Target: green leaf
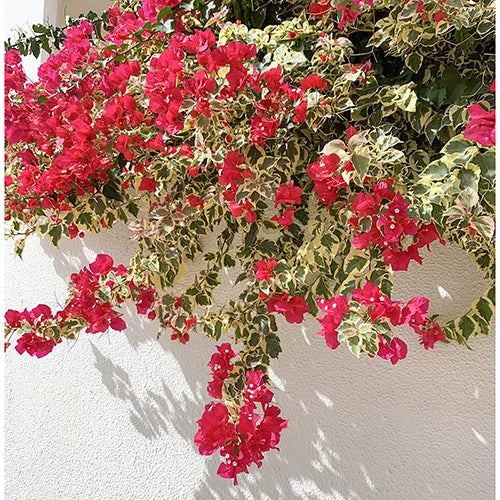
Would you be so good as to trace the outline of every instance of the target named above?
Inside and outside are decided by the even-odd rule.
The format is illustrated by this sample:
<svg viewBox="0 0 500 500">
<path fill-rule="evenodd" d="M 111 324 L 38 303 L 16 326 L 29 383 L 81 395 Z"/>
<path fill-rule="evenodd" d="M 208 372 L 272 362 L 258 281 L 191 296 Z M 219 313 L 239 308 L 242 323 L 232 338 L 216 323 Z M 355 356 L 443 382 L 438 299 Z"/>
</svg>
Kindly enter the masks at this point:
<svg viewBox="0 0 500 500">
<path fill-rule="evenodd" d="M 34 32 L 40 34 L 45 34 L 49 32 L 50 31 L 48 27 L 42 24 L 36 24 L 32 26 L 33 33 Z"/>
<path fill-rule="evenodd" d="M 30 49 L 32 53 L 35 58 L 38 58 L 40 54 L 40 45 L 37 40 L 33 39 L 32 39 L 30 43 Z"/>
<path fill-rule="evenodd" d="M 440 161 L 438 161 L 433 163 L 425 170 L 424 175 L 432 180 L 441 180 L 445 178 L 449 174 L 449 170 L 445 163 Z"/>
<path fill-rule="evenodd" d="M 348 343 L 349 350 L 350 350 L 352 354 L 359 358 L 360 357 L 361 349 L 361 338 L 357 336 L 355 336 L 349 338 Z"/>
<path fill-rule="evenodd" d="M 127 205 L 127 210 L 135 217 L 137 217 L 139 212 L 139 207 L 134 203 L 132 202 Z"/>
<path fill-rule="evenodd" d="M 196 294 L 195 300 L 197 304 L 202 306 L 204 305 L 206 306 L 211 305 L 211 299 L 208 294 L 200 293 L 197 296 Z"/>
<path fill-rule="evenodd" d="M 405 60 L 406 65 L 413 73 L 417 73 L 419 70 L 421 66 L 423 61 L 423 57 L 421 54 L 417 53 L 413 53 L 413 54 L 408 55 Z"/>
<path fill-rule="evenodd" d="M 274 359 L 278 357 L 282 350 L 279 337 L 273 334 L 271 334 L 265 337 L 266 345 L 266 352 L 270 357 Z"/>
<path fill-rule="evenodd" d="M 49 233 L 48 233 L 54 246 L 58 246 L 57 245 L 61 238 L 62 234 L 62 226 L 60 225 L 56 225 L 50 229 Z"/>
<path fill-rule="evenodd" d="M 222 321 L 218 320 L 217 320 L 215 324 L 214 333 L 214 338 L 217 340 L 219 340 L 222 334 L 223 325 Z"/>
<path fill-rule="evenodd" d="M 247 248 L 250 248 L 255 242 L 257 238 L 258 226 L 256 223 L 252 223 L 250 227 L 250 229 L 245 235 L 244 241 Z"/>
<path fill-rule="evenodd" d="M 226 267 L 234 267 L 236 263 L 236 262 L 229 254 L 225 254 L 223 258 L 223 265 Z"/>
<path fill-rule="evenodd" d="M 474 189 L 468 187 L 462 191 L 458 196 L 456 201 L 459 207 L 463 207 L 466 211 L 470 211 L 479 201 L 479 197 L 477 193 Z"/>
<path fill-rule="evenodd" d="M 354 153 L 352 156 L 352 162 L 356 171 L 359 175 L 360 179 L 363 179 L 367 173 L 370 162 L 370 158 L 363 155 L 358 154 Z"/>
<path fill-rule="evenodd" d="M 473 217 L 470 222 L 479 232 L 486 240 L 492 240 L 495 229 L 495 222 L 492 217 L 486 216 L 480 216 L 478 217 Z"/>
<path fill-rule="evenodd" d="M 159 12 L 157 18 L 157 22 L 161 22 L 164 18 L 170 18 L 172 15 L 173 11 L 171 7 L 167 6 L 165 7 L 163 7 Z"/>
</svg>

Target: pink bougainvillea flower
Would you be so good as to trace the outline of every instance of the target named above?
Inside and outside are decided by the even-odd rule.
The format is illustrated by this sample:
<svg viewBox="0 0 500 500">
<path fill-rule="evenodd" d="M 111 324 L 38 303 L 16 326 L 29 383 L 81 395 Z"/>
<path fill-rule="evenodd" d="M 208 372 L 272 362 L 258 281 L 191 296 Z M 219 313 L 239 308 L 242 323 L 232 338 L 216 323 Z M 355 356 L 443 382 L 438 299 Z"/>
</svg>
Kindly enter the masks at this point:
<svg viewBox="0 0 500 500">
<path fill-rule="evenodd" d="M 446 18 L 446 16 L 445 12 L 441 11 L 437 11 L 439 12 L 435 12 L 433 16 L 435 22 L 438 23 L 444 19 Z"/>
<path fill-rule="evenodd" d="M 301 198 L 303 191 L 299 186 L 294 186 L 294 182 L 292 179 L 290 182 L 281 186 L 277 188 L 275 195 L 275 201 L 274 208 L 281 204 L 291 204 L 300 205 L 302 201 Z"/>
<path fill-rule="evenodd" d="M 197 207 L 203 210 L 204 206 L 204 199 L 195 195 L 192 194 L 188 196 L 188 201 L 189 205 L 193 208 L 197 208 Z"/>
<path fill-rule="evenodd" d="M 351 138 L 351 137 L 357 134 L 357 131 L 355 127 L 351 125 L 351 126 L 348 127 L 346 131 L 346 135 L 348 142 Z"/>
<path fill-rule="evenodd" d="M 282 226 L 286 229 L 290 228 L 289 227 L 293 222 L 293 217 L 295 212 L 295 208 L 293 207 L 286 207 L 282 215 L 280 216 L 272 216 L 271 221 L 275 222 Z"/>
<path fill-rule="evenodd" d="M 156 299 L 156 290 L 152 287 L 147 287 L 149 288 L 142 289 L 139 294 L 136 300 L 136 306 L 138 314 L 147 314 L 152 307 Z"/>
<path fill-rule="evenodd" d="M 17 345 L 15 347 L 16 351 L 20 354 L 26 352 L 31 356 L 35 356 L 39 358 L 43 357 L 50 353 L 53 349 L 56 343 L 53 339 L 41 337 L 32 332 L 23 334 L 17 341 Z"/>
<path fill-rule="evenodd" d="M 360 249 L 365 249 L 371 244 L 377 245 L 382 243 L 382 235 L 373 220 L 370 230 L 364 233 L 356 234 L 351 243 L 353 247 Z"/>
<path fill-rule="evenodd" d="M 250 401 L 254 403 L 259 402 L 263 404 L 269 403 L 273 397 L 273 393 L 264 385 L 263 374 L 261 370 L 256 370 L 254 371 L 248 371 L 246 374 L 246 380 L 245 397 Z"/>
<path fill-rule="evenodd" d="M 348 300 L 344 296 L 339 296 L 329 300 L 325 316 L 321 318 L 317 318 L 317 321 L 321 324 L 322 328 L 317 334 L 324 337 L 327 345 L 331 349 L 336 349 L 340 344 L 338 340 L 338 333 L 337 329 L 341 323 L 345 313 L 349 312 Z M 319 306 L 326 306 L 320 302 L 326 299 L 319 299 Z"/>
<path fill-rule="evenodd" d="M 228 343 L 224 343 L 217 347 L 217 353 L 213 354 L 208 365 L 211 369 L 213 378 L 208 384 L 207 389 L 208 394 L 215 399 L 222 399 L 222 388 L 225 380 L 233 368 L 231 361 L 236 355 L 232 349 L 231 345 Z"/>
<path fill-rule="evenodd" d="M 276 294 L 267 300 L 266 304 L 269 313 L 274 312 L 283 313 L 286 320 L 290 323 L 300 323 L 303 321 L 305 312 L 306 313 L 310 311 L 304 298 L 300 296 L 291 296 L 288 294 Z"/>
<path fill-rule="evenodd" d="M 443 245 L 445 245 L 446 241 L 442 239 L 433 223 L 428 224 L 420 226 L 417 233 L 417 241 L 416 245 L 418 248 L 427 247 L 428 250 L 430 250 L 429 246 L 433 241 L 438 240 Z"/>
<path fill-rule="evenodd" d="M 352 200 L 351 206 L 352 210 L 357 213 L 358 216 L 362 218 L 376 214 L 379 211 L 380 205 L 376 203 L 373 195 L 368 193 L 359 193 L 353 201 Z"/>
<path fill-rule="evenodd" d="M 255 116 L 250 120 L 251 134 L 251 143 L 257 145 L 264 146 L 266 139 L 270 138 L 275 137 L 277 130 L 281 123 L 276 117 L 269 118 L 257 116 Z"/>
<path fill-rule="evenodd" d="M 494 79 L 490 87 L 490 90 L 493 92 L 497 91 L 496 90 L 496 79 Z"/>
<path fill-rule="evenodd" d="M 337 9 L 341 11 L 342 13 L 341 19 L 338 24 L 338 29 L 343 30 L 347 23 L 355 22 L 358 16 L 364 12 L 360 10 L 355 11 L 341 4 L 337 4 Z"/>
<path fill-rule="evenodd" d="M 471 119 L 467 125 L 464 134 L 464 138 L 478 143 L 485 146 L 495 146 L 495 110 L 488 112 L 481 107 L 481 105 L 476 103 L 468 107 L 468 111 Z"/>
<path fill-rule="evenodd" d="M 21 316 L 20 312 L 15 310 L 10 309 L 5 312 L 5 320 L 8 325 L 12 328 L 18 328 L 21 324 Z"/>
<path fill-rule="evenodd" d="M 195 445 L 198 447 L 201 455 L 210 455 L 235 437 L 235 428 L 233 424 L 229 422 L 229 416 L 227 407 L 221 403 L 214 403 L 205 405 L 205 410 L 202 416 L 197 422 L 199 429 L 194 438 Z"/>
<path fill-rule="evenodd" d="M 147 177 L 144 177 L 141 182 L 139 186 L 139 191 L 145 191 L 154 193 L 156 189 L 157 183 L 156 181 Z"/>
<path fill-rule="evenodd" d="M 407 250 L 390 249 L 384 250 L 382 254 L 384 259 L 384 262 L 391 265 L 392 269 L 395 271 L 407 271 L 410 261 L 414 260 L 420 264 L 422 264 L 422 259 L 418 251 L 417 245 L 410 245 Z"/>
<path fill-rule="evenodd" d="M 305 121 L 306 121 L 307 115 L 307 105 L 308 107 L 307 101 L 302 101 L 301 103 L 294 108 L 294 116 L 292 120 L 295 123 L 301 123 Z"/>
<path fill-rule="evenodd" d="M 377 355 L 383 359 L 390 360 L 394 366 L 399 360 L 406 358 L 408 350 L 406 343 L 401 339 L 394 337 L 388 345 L 387 343 L 382 335 L 379 335 L 379 345 Z"/>
<path fill-rule="evenodd" d="M 113 268 L 114 262 L 111 256 L 104 254 L 99 254 L 94 262 L 89 265 L 89 268 L 93 274 L 97 276 L 101 276 L 108 273 Z"/>
<path fill-rule="evenodd" d="M 238 455 L 235 455 L 234 451 L 229 446 L 221 450 L 221 455 L 223 455 L 226 461 L 221 463 L 218 468 L 217 473 L 220 477 L 227 479 L 233 479 L 233 485 L 238 486 L 237 475 L 244 472 L 247 473 L 248 469 L 244 455 L 241 448 Z"/>
<path fill-rule="evenodd" d="M 316 88 L 320 90 L 327 90 L 328 86 L 327 82 L 322 79 L 319 75 L 313 74 L 303 79 L 301 83 L 301 88 L 304 92 L 310 89 Z"/>
<path fill-rule="evenodd" d="M 323 17 L 325 15 L 331 10 L 331 7 L 328 0 L 320 0 L 316 2 L 312 2 L 309 7 L 309 13 L 313 16 L 319 18 Z"/>
<path fill-rule="evenodd" d="M 243 179 L 242 172 L 238 166 L 242 164 L 246 161 L 244 157 L 240 155 L 237 151 L 230 151 L 227 155 L 221 167 L 221 172 L 219 176 L 218 183 L 224 186 L 229 185 L 233 188 L 235 188 L 237 184 L 241 183 Z"/>
<path fill-rule="evenodd" d="M 321 318 L 317 318 L 317 321 L 321 324 L 322 328 L 317 334 L 324 337 L 327 345 L 332 350 L 337 348 L 340 344 L 338 340 L 338 333 L 337 329 L 341 323 L 345 313 L 349 312 L 349 307 L 347 298 L 341 295 L 340 295 L 327 299 L 320 297 L 316 299 L 316 303 L 319 309 L 325 313 L 325 316 Z"/>
<path fill-rule="evenodd" d="M 412 298 L 402 310 L 401 315 L 400 324 L 421 325 L 425 323 L 427 318 L 427 314 L 429 306 L 429 300 L 422 296 L 417 296 Z"/>
<path fill-rule="evenodd" d="M 434 348 L 436 342 L 442 342 L 446 341 L 446 336 L 438 323 L 433 323 L 428 319 L 425 324 L 421 326 L 415 326 L 414 329 L 416 333 L 420 335 L 420 342 L 426 350 Z"/>
<path fill-rule="evenodd" d="M 268 89 L 272 92 L 278 93 L 280 89 L 283 84 L 283 76 L 281 67 L 271 68 L 270 70 L 264 71 L 261 75 L 263 79 L 266 83 Z"/>
<path fill-rule="evenodd" d="M 403 302 L 396 302 L 389 299 L 387 295 L 383 294 L 377 286 L 370 282 L 366 282 L 363 288 L 353 291 L 352 296 L 354 299 L 364 306 L 369 308 L 371 320 L 374 321 L 381 318 L 388 318 L 394 326 L 398 325 L 400 321 L 400 304 Z"/>
<path fill-rule="evenodd" d="M 73 223 L 68 226 L 68 234 L 71 240 L 77 237 L 79 233 L 79 230 L 77 226 Z"/>
<path fill-rule="evenodd" d="M 280 417 L 281 410 L 276 406 L 270 405 L 265 408 L 263 417 L 256 431 L 256 440 L 258 443 L 260 451 L 267 451 L 271 449 L 276 449 L 277 445 L 279 444 L 281 431 L 287 428 L 288 424 L 287 420 Z"/>
<path fill-rule="evenodd" d="M 267 261 L 263 260 L 259 260 L 255 263 L 254 268 L 256 272 L 255 278 L 258 280 L 265 280 L 268 284 L 273 275 L 273 271 L 277 264 L 276 260 L 271 258 Z"/>
</svg>

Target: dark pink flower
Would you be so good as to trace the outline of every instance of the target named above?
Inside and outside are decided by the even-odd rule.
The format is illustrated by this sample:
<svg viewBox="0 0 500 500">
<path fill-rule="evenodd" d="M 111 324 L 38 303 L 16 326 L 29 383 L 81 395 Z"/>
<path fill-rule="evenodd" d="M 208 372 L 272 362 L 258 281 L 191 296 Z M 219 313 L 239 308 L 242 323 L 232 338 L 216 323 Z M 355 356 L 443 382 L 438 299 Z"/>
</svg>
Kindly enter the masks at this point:
<svg viewBox="0 0 500 500">
<path fill-rule="evenodd" d="M 304 298 L 300 296 L 294 296 L 292 297 L 288 294 L 277 294 L 266 301 L 268 312 L 274 312 L 283 313 L 286 320 L 290 323 L 300 323 L 303 321 L 305 312 L 306 313 L 310 311 Z"/>
<path fill-rule="evenodd" d="M 203 210 L 204 206 L 204 199 L 195 195 L 192 194 L 188 196 L 188 201 L 189 205 L 193 208 L 197 208 L 197 207 Z"/>
<path fill-rule="evenodd" d="M 263 374 L 261 370 L 256 370 L 254 371 L 248 371 L 246 374 L 246 379 L 245 398 L 249 401 L 253 403 L 259 402 L 263 404 L 263 405 L 268 403 L 273 399 L 273 394 L 265 385 L 263 379 Z"/>
<path fill-rule="evenodd" d="M 268 89 L 272 92 L 279 92 L 283 84 L 283 80 L 282 71 L 281 67 L 271 68 L 270 70 L 264 71 L 261 75 L 263 79 L 266 83 Z"/>
<path fill-rule="evenodd" d="M 468 111 L 471 119 L 467 125 L 464 134 L 464 138 L 476 142 L 485 146 L 495 146 L 495 110 L 488 112 L 482 108 L 480 104 L 477 103 L 469 106 Z"/>
<path fill-rule="evenodd" d="M 429 349 L 433 349 L 436 342 L 441 341 L 443 342 L 446 341 L 446 336 L 438 323 L 433 323 L 428 319 L 424 325 L 414 327 L 415 332 L 420 335 L 420 342 L 426 350 Z"/>
<path fill-rule="evenodd" d="M 362 14 L 362 10 L 355 11 L 339 3 L 336 8 L 342 11 L 342 16 L 340 21 L 338 24 L 338 28 L 342 31 L 347 23 L 355 22 L 358 16 Z"/>
<path fill-rule="evenodd" d="M 384 262 L 391 265 L 392 269 L 395 271 L 401 270 L 408 271 L 409 261 L 414 260 L 420 264 L 422 263 L 422 259 L 419 254 L 417 245 L 414 244 L 409 246 L 407 250 L 389 249 L 384 250 L 382 254 L 384 259 Z"/>
<path fill-rule="evenodd" d="M 421 325 L 425 323 L 427 318 L 427 314 L 429 305 L 429 300 L 422 296 L 416 296 L 411 299 L 406 306 L 402 309 L 401 313 L 400 324 Z"/>
<path fill-rule="evenodd" d="M 10 309 L 6 311 L 5 316 L 5 320 L 8 325 L 12 328 L 17 328 L 20 326 L 21 316 L 20 312 L 15 310 Z"/>
<path fill-rule="evenodd" d="M 139 191 L 145 191 L 154 193 L 156 189 L 157 183 L 156 181 L 150 178 L 146 177 L 144 177 L 141 182 L 139 186 Z"/>
<path fill-rule="evenodd" d="M 275 201 L 274 208 L 281 204 L 290 204 L 301 205 L 301 196 L 303 191 L 300 187 L 294 186 L 294 182 L 292 179 L 290 182 L 281 186 L 277 188 L 275 195 Z"/>
<path fill-rule="evenodd" d="M 140 314 L 147 314 L 152 307 L 156 299 L 156 290 L 152 287 L 147 287 L 149 288 L 142 289 L 139 294 L 136 300 L 135 299 L 137 311 Z"/>
<path fill-rule="evenodd" d="M 231 361 L 236 355 L 232 349 L 231 345 L 228 343 L 224 343 L 216 348 L 218 352 L 213 354 L 208 365 L 212 372 L 213 380 L 208 383 L 207 390 L 208 394 L 215 399 L 222 399 L 222 388 L 225 380 L 233 368 Z"/>
<path fill-rule="evenodd" d="M 443 246 L 446 242 L 440 236 L 434 224 L 430 222 L 430 224 L 419 226 L 417 234 L 417 241 L 416 246 L 419 248 L 426 246 L 429 251 L 429 244 L 438 239 Z"/>
<path fill-rule="evenodd" d="M 327 14 L 330 11 L 331 7 L 328 2 L 324 2 L 320 1 L 311 3 L 309 7 L 309 12 L 312 16 L 320 18 Z"/>
<path fill-rule="evenodd" d="M 398 325 L 400 321 L 400 306 L 401 302 L 397 302 L 393 301 L 380 291 L 379 287 L 370 282 L 366 282 L 363 288 L 355 290 L 352 295 L 353 299 L 369 309 L 371 321 L 375 321 L 381 318 L 388 318 L 394 326 Z"/>
<path fill-rule="evenodd" d="M 56 344 L 54 340 L 50 338 L 49 339 L 42 337 L 38 336 L 34 333 L 25 333 L 17 340 L 17 344 L 15 347 L 16 351 L 20 354 L 26 352 L 31 356 L 35 356 L 39 358 L 43 357 L 50 353 L 53 349 Z"/>
<path fill-rule="evenodd" d="M 259 260 L 255 263 L 254 268 L 256 272 L 255 278 L 258 280 L 265 280 L 268 284 L 273 275 L 273 271 L 277 264 L 276 260 L 271 258 L 267 262 L 264 260 Z"/>
<path fill-rule="evenodd" d="M 343 296 L 339 295 L 327 300 L 323 298 L 317 298 L 316 303 L 319 309 L 325 313 L 325 316 L 321 318 L 317 318 L 317 321 L 321 324 L 322 328 L 317 334 L 324 337 L 327 345 L 331 349 L 336 349 L 339 345 L 337 328 L 342 323 L 343 315 L 349 311 L 348 300 Z"/>
<path fill-rule="evenodd" d="M 113 268 L 114 262 L 111 256 L 104 254 L 99 254 L 94 262 L 89 265 L 89 269 L 91 270 L 94 275 L 99 276 L 106 274 Z"/>
<path fill-rule="evenodd" d="M 321 90 L 325 90 L 328 88 L 328 84 L 317 74 L 313 74 L 303 79 L 301 83 L 301 88 L 304 92 L 310 89 L 315 88 Z"/>
<path fill-rule="evenodd" d="M 348 127 L 346 131 L 346 135 L 348 142 L 351 138 L 351 137 L 358 133 L 355 127 L 351 125 L 351 126 Z"/>
<path fill-rule="evenodd" d="M 290 228 L 289 227 L 293 222 L 293 216 L 295 212 L 295 211 L 294 207 L 287 207 L 281 216 L 272 216 L 271 221 L 275 222 L 282 226 L 286 229 Z"/>
<path fill-rule="evenodd" d="M 294 116 L 292 120 L 295 123 L 301 123 L 305 121 L 306 121 L 307 115 L 307 108 L 308 106 L 307 101 L 303 101 L 295 107 L 293 113 L 294 111 Z"/>
<path fill-rule="evenodd" d="M 227 407 L 221 403 L 213 403 L 205 405 L 205 410 L 202 416 L 197 422 L 199 429 L 194 438 L 194 443 L 199 449 L 200 455 L 210 455 L 235 437 L 235 428 L 233 424 L 229 422 L 229 416 Z"/>
<path fill-rule="evenodd" d="M 406 358 L 408 350 L 406 344 L 403 340 L 396 337 L 392 339 L 390 344 L 387 344 L 383 336 L 379 335 L 379 345 L 377 355 L 383 359 L 390 360 L 394 366 L 399 360 Z"/>
</svg>

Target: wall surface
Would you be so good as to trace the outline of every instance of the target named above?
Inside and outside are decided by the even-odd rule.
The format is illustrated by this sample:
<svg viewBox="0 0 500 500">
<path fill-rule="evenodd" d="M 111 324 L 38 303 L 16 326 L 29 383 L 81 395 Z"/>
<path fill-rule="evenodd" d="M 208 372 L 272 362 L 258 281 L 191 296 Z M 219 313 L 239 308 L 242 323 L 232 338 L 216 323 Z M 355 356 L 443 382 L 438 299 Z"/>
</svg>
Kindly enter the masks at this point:
<svg viewBox="0 0 500 500">
<path fill-rule="evenodd" d="M 156 341 L 156 326 L 138 319 L 132 307 L 126 317 L 129 328 L 125 333 L 84 334 L 74 343 L 63 343 L 50 355 L 40 360 L 17 354 L 11 347 L 6 354 L 5 387 L 5 498 L 9 500 L 126 500 L 253 499 L 258 500 L 299 499 L 333 500 L 362 499 L 393 500 L 485 500 L 494 498 L 494 338 L 477 338 L 472 352 L 455 345 L 438 345 L 434 351 L 426 351 L 418 344 L 416 335 L 407 329 L 401 335 L 409 344 L 409 357 L 395 366 L 378 359 L 356 359 L 343 348 L 331 352 L 317 335 L 314 319 L 295 327 L 280 321 L 283 351 L 272 372 L 276 400 L 290 424 L 280 443 L 281 452 L 269 452 L 261 468 L 241 479 L 239 488 L 216 476 L 218 457 L 201 458 L 193 443 L 197 420 L 209 398 L 205 390 L 210 371 L 206 365 L 215 347 L 211 341 L 196 335 L 186 346 L 170 341 L 168 335 Z M 125 264 L 135 249 L 124 226 L 110 232 L 75 241 L 64 241 L 58 250 L 35 237 L 28 241 L 23 261 L 14 256 L 10 242 L 5 249 L 5 308 L 32 307 L 43 301 L 53 307 L 65 301 L 67 278 L 101 252 L 109 253 Z M 450 318 L 461 313 L 487 286 L 458 248 L 437 246 L 426 257 L 422 267 L 414 263 L 409 272 L 397 274 L 395 297 L 403 300 L 422 293 L 430 298 L 432 311 Z M 35 23 L 43 13 L 39 2 L 7 0 L 8 25 L 23 24 L 22 16 Z M 222 291 L 227 299 L 233 292 L 229 286 Z M 86 10 L 79 1 L 77 10 Z"/>
</svg>

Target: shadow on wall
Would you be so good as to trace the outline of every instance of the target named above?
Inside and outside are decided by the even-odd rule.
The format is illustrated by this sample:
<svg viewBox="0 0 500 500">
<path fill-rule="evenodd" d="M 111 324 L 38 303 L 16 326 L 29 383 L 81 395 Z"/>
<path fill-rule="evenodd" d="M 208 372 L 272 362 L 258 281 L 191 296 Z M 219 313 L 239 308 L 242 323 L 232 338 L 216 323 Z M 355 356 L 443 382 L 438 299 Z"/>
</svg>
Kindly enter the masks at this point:
<svg viewBox="0 0 500 500">
<path fill-rule="evenodd" d="M 273 365 L 271 374 L 276 402 L 289 422 L 289 429 L 283 432 L 279 452 L 269 451 L 260 470 L 252 466 L 250 475 L 241 478 L 239 488 L 216 475 L 220 456 L 207 458 L 203 483 L 193 486 L 195 499 L 358 499 L 487 499 L 493 490 L 493 400 L 489 396 L 494 390 L 493 339 L 475 339 L 476 351 L 470 352 L 454 345 L 440 345 L 433 351 L 424 351 L 412 330 L 403 330 L 401 335 L 409 344 L 409 357 L 394 367 L 379 359 L 356 359 L 341 347 L 333 353 L 315 333 L 319 328 L 312 318 L 301 325 L 290 325 L 279 319 L 283 352 Z M 170 341 L 168 333 L 156 342 L 156 324 L 146 325 L 131 306 L 126 314 L 128 342 L 138 351 L 142 344 L 155 342 L 177 361 L 191 391 L 179 396 L 170 390 L 175 380 L 160 373 L 154 390 L 145 390 L 99 348 L 98 341 L 91 339 L 95 361 L 104 385 L 112 396 L 128 404 L 131 427 L 150 440 L 167 440 L 171 428 L 195 447 L 192 440 L 205 404 L 211 401 L 204 389 L 209 379 L 208 360 L 215 349 L 211 340 L 196 335 L 186 346 Z M 423 264 L 397 276 L 394 298 L 405 300 L 421 293 L 430 297 L 432 312 L 442 312 L 447 319 L 461 313 L 488 285 L 478 277 L 463 284 L 464 277 L 474 276 L 473 264 L 454 248 L 436 246 Z M 105 238 L 99 235 L 84 239 L 88 249 L 129 257 L 134 249 L 125 237 Z M 53 259 L 58 273 L 66 277 L 79 267 L 68 257 L 76 252 L 72 242 L 65 242 L 57 252 L 44 244 L 44 249 Z M 223 287 L 226 297 L 234 294 L 229 287 Z M 164 481 L 176 481 L 171 476 Z"/>
</svg>

